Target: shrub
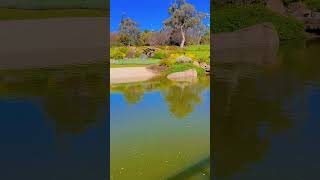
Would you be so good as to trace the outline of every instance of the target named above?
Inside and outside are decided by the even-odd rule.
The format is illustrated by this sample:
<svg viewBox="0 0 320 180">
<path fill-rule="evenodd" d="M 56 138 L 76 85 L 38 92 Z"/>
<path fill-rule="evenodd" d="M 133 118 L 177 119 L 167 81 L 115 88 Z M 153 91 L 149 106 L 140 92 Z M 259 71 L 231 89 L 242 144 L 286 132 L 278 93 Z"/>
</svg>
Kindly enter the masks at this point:
<svg viewBox="0 0 320 180">
<path fill-rule="evenodd" d="M 136 58 L 140 58 L 143 52 L 144 51 L 140 48 L 137 48 L 134 56 Z"/>
<path fill-rule="evenodd" d="M 174 53 L 173 54 L 169 54 L 171 55 L 167 58 L 170 59 L 174 59 L 174 60 L 183 55 L 184 54 Z"/>
<path fill-rule="evenodd" d="M 192 60 L 196 60 L 196 55 L 192 53 L 186 53 L 185 56 L 191 58 Z"/>
<path fill-rule="evenodd" d="M 120 51 L 116 48 L 111 48 L 110 53 L 110 58 L 113 59 L 121 59 L 125 58 L 126 54 Z"/>
<path fill-rule="evenodd" d="M 212 22 L 214 29 L 214 33 L 225 32 L 230 32 L 234 31 L 250 26 L 261 23 L 267 22 L 271 22 L 275 27 L 279 35 L 280 40 L 286 40 L 304 38 L 304 26 L 302 22 L 300 22 L 292 17 L 286 17 L 276 14 L 264 7 L 260 6 L 237 6 L 239 7 L 233 6 L 235 7 L 230 7 L 220 8 L 214 11 L 213 14 Z"/>
<path fill-rule="evenodd" d="M 152 58 L 159 59 L 164 59 L 168 57 L 168 54 L 166 52 L 162 51 L 156 51 L 154 57 Z"/>
<path fill-rule="evenodd" d="M 116 49 L 119 49 L 117 50 L 125 54 L 127 54 L 127 53 L 129 50 L 129 48 L 124 46 L 119 47 Z"/>
<path fill-rule="evenodd" d="M 169 67 L 175 64 L 176 64 L 176 60 L 174 59 L 164 59 L 160 60 L 159 64 L 162 66 L 166 66 Z"/>
</svg>

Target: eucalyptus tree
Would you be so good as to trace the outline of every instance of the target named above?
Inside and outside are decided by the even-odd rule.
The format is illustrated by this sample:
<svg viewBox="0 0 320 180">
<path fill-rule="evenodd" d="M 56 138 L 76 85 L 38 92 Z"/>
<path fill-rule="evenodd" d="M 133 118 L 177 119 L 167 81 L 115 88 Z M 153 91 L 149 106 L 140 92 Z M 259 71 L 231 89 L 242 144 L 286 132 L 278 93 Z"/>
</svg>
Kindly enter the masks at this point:
<svg viewBox="0 0 320 180">
<path fill-rule="evenodd" d="M 191 29 L 195 28 L 199 26 L 199 24 L 202 24 L 202 20 L 206 17 L 206 13 L 198 12 L 193 5 L 186 2 L 186 0 L 177 0 L 170 6 L 168 11 L 171 16 L 166 20 L 164 22 L 165 27 L 173 31 L 178 32 L 180 33 L 181 37 L 180 47 L 183 48 L 185 44 L 186 40 L 186 32 Z"/>
</svg>

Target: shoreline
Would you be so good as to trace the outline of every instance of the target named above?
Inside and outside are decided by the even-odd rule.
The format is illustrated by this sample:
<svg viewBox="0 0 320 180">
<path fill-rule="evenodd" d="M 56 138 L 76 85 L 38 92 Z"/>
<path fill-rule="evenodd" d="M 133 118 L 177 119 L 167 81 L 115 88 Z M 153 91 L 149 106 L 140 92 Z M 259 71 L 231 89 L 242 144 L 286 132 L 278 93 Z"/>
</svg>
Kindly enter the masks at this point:
<svg viewBox="0 0 320 180">
<path fill-rule="evenodd" d="M 114 84 L 129 83 L 146 81 L 151 79 L 159 75 L 158 73 L 155 73 L 145 67 L 122 67 L 120 68 L 110 68 L 110 84 Z"/>
</svg>

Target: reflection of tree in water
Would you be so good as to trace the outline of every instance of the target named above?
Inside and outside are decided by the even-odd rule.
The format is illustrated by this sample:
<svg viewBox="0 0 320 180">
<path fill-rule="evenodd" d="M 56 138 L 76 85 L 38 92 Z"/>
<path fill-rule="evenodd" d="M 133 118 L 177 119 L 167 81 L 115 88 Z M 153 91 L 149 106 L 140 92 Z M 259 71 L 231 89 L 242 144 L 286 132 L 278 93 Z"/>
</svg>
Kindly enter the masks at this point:
<svg viewBox="0 0 320 180">
<path fill-rule="evenodd" d="M 272 137 L 275 133 L 282 132 L 293 126 L 293 122 L 291 113 L 298 113 L 284 107 L 289 102 L 293 99 L 303 98 L 305 82 L 319 82 L 320 72 L 317 67 L 318 61 L 319 44 L 313 46 L 306 49 L 298 44 L 294 47 L 290 46 L 283 46 L 280 52 L 279 56 L 281 64 L 277 63 L 277 67 L 266 67 L 249 64 L 216 64 L 214 70 L 214 91 L 213 102 L 214 106 L 212 114 L 211 130 L 212 150 L 211 154 L 216 179 L 234 176 L 250 170 L 249 166 L 262 160 L 270 147 Z"/>
<path fill-rule="evenodd" d="M 106 88 L 103 83 L 104 83 L 105 71 L 102 65 L 84 65 L 86 66 L 81 66 L 50 69 L 16 70 L 4 71 L 0 72 L 2 78 L 1 80 L 4 87 L 0 92 L 1 96 L 8 96 L 20 98 L 25 98 L 40 97 L 40 98 L 44 105 L 44 109 L 50 118 L 51 118 L 55 121 L 57 131 L 63 133 L 81 133 L 85 131 L 87 127 L 96 124 L 98 114 L 99 110 L 102 110 L 106 102 L 105 101 Z"/>
<path fill-rule="evenodd" d="M 169 107 L 170 112 L 177 118 L 183 118 L 190 114 L 194 109 L 196 105 L 202 102 L 201 94 L 204 90 L 208 88 L 210 84 L 208 78 L 202 78 L 197 82 L 174 82 L 164 78 L 162 79 L 153 80 L 141 83 L 133 83 L 116 85 L 110 90 L 114 92 L 119 92 L 123 94 L 126 100 L 130 104 L 135 104 L 140 102 L 143 98 L 144 93 L 154 91 L 159 90 L 167 103 Z"/>
<path fill-rule="evenodd" d="M 202 95 L 201 93 L 209 86 L 206 86 L 206 81 L 200 80 L 199 82 L 195 83 L 190 83 L 186 84 L 180 83 L 178 82 L 171 86 L 170 86 L 166 89 L 161 90 L 161 94 L 162 94 L 169 107 L 170 112 L 177 118 L 180 119 L 187 117 L 194 109 L 196 105 L 201 103 L 202 101 Z"/>
</svg>

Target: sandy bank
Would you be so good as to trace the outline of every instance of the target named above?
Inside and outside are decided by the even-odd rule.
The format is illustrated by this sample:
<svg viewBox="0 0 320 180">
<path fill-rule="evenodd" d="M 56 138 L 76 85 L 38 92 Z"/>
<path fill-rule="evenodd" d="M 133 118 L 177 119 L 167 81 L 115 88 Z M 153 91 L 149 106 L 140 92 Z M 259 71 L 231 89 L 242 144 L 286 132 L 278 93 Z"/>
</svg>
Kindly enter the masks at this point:
<svg viewBox="0 0 320 180">
<path fill-rule="evenodd" d="M 92 18 L 59 18 L 35 20 L 0 21 L 0 69 L 10 69 L 36 67 L 42 67 L 78 63 L 84 63 L 95 60 L 101 60 L 106 56 L 108 31 L 109 26 L 107 17 L 94 17 Z"/>
<path fill-rule="evenodd" d="M 111 84 L 126 83 L 136 82 L 149 80 L 150 79 L 158 75 L 158 74 L 152 72 L 145 67 L 129 67 L 125 68 L 110 68 L 110 82 Z"/>
</svg>

